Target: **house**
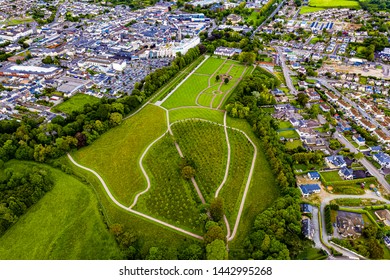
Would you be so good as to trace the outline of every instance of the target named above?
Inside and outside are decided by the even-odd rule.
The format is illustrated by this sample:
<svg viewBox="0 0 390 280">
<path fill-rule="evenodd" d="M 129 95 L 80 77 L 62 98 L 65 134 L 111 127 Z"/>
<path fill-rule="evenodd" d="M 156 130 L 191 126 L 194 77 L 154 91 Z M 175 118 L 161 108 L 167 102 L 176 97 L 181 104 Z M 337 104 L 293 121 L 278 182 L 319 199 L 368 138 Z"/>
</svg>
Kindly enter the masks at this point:
<svg viewBox="0 0 390 280">
<path fill-rule="evenodd" d="M 307 197 L 314 193 L 320 193 L 321 189 L 319 185 L 317 184 L 302 184 L 304 185 L 300 185 L 299 187 L 302 193 L 303 197 Z"/>
<path fill-rule="evenodd" d="M 382 148 L 381 146 L 371 146 L 373 147 L 369 147 L 369 150 L 372 152 L 379 152 L 383 149 Z"/>
<path fill-rule="evenodd" d="M 352 180 L 353 178 L 353 170 L 346 167 L 344 167 L 340 169 L 338 173 L 344 180 Z"/>
<path fill-rule="evenodd" d="M 316 171 L 311 171 L 309 172 L 308 173 L 308 178 L 312 180 L 320 180 L 320 174 Z"/>
<path fill-rule="evenodd" d="M 390 166 L 390 157 L 389 155 L 382 152 L 380 152 L 373 155 L 373 159 L 381 165 L 381 167 L 384 167 L 389 168 Z"/>
<path fill-rule="evenodd" d="M 343 132 L 352 130 L 352 128 L 345 120 L 341 120 L 337 123 L 337 127 Z"/>
<path fill-rule="evenodd" d="M 375 211 L 375 215 L 377 216 L 379 220 L 383 222 L 386 226 L 390 226 L 390 211 L 386 209 L 382 210 L 379 210 Z"/>
<path fill-rule="evenodd" d="M 363 127 L 369 131 L 372 132 L 376 129 L 376 126 L 369 121 L 365 119 L 361 119 L 360 122 Z"/>
<path fill-rule="evenodd" d="M 325 103 L 321 103 L 320 105 L 320 109 L 324 112 L 329 112 L 330 110 L 330 106 Z"/>
<path fill-rule="evenodd" d="M 231 57 L 236 54 L 239 54 L 243 51 L 240 49 L 224 47 L 218 47 L 214 52 L 215 55 L 217 55 Z"/>
<path fill-rule="evenodd" d="M 325 161 L 330 164 L 336 167 L 336 168 L 340 168 L 347 167 L 347 165 L 346 161 L 345 161 L 343 156 L 339 155 L 334 155 L 336 156 L 330 156 L 325 158 Z"/>
<path fill-rule="evenodd" d="M 360 237 L 362 233 L 362 231 L 364 227 L 364 222 L 362 214 L 350 212 L 340 211 L 338 211 L 336 221 L 337 219 L 337 224 L 338 232 L 342 237 L 346 238 L 350 238 L 354 239 Z"/>
<path fill-rule="evenodd" d="M 374 134 L 378 136 L 379 141 L 383 143 L 389 143 L 390 141 L 390 136 L 386 135 L 382 130 L 378 129 L 374 131 Z"/>
<path fill-rule="evenodd" d="M 311 205 L 307 203 L 303 203 L 299 206 L 301 206 L 301 211 L 304 215 L 305 214 L 313 213 L 313 209 L 312 205 Z"/>
<path fill-rule="evenodd" d="M 339 99 L 338 104 L 340 108 L 347 111 L 351 109 L 351 105 L 346 102 L 342 100 L 340 100 Z"/>
<path fill-rule="evenodd" d="M 365 139 L 361 136 L 358 134 L 356 134 L 352 136 L 352 139 L 360 146 L 364 146 L 365 144 Z"/>
<path fill-rule="evenodd" d="M 316 137 L 316 135 L 315 131 L 311 128 L 307 128 L 301 127 L 302 128 L 297 128 L 296 130 L 300 137 L 301 138 L 306 137 L 304 138 L 312 137 Z"/>
<path fill-rule="evenodd" d="M 327 96 L 330 102 L 336 102 L 338 99 L 338 97 L 334 94 L 330 92 L 326 92 L 326 96 Z"/>
<path fill-rule="evenodd" d="M 314 227 L 312 225 L 311 220 L 307 218 L 308 219 L 303 219 L 301 223 L 302 227 L 301 228 L 302 234 L 307 238 L 311 240 L 312 238 L 313 240 L 314 232 Z"/>
<path fill-rule="evenodd" d="M 390 248 L 390 238 L 388 236 L 384 236 L 384 239 L 383 237 L 385 245 Z"/>
<path fill-rule="evenodd" d="M 238 15 L 233 14 L 229 14 L 231 15 L 227 16 L 227 21 L 230 21 L 233 25 L 237 24 L 242 21 L 242 17 Z"/>
</svg>

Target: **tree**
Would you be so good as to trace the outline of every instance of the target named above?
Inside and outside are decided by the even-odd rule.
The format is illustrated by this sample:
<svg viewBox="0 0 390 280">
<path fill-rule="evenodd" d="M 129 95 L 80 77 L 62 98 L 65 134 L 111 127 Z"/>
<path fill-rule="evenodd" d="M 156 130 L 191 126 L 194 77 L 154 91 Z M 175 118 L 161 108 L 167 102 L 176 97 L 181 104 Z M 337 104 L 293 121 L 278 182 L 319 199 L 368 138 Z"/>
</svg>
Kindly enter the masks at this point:
<svg viewBox="0 0 390 280">
<path fill-rule="evenodd" d="M 122 120 L 122 115 L 119 113 L 115 112 L 110 114 L 110 123 L 112 126 L 116 126 L 120 124 Z"/>
<path fill-rule="evenodd" d="M 298 93 L 297 98 L 297 102 L 303 107 L 305 107 L 309 100 L 309 97 L 304 93 Z"/>
<path fill-rule="evenodd" d="M 354 157 L 356 160 L 360 160 L 364 158 L 364 154 L 361 152 L 357 153 L 354 155 Z"/>
<path fill-rule="evenodd" d="M 222 198 L 218 197 L 217 197 L 213 199 L 210 205 L 210 213 L 213 220 L 217 222 L 221 220 L 223 218 L 224 212 L 224 202 Z"/>
<path fill-rule="evenodd" d="M 206 246 L 208 247 L 206 247 L 207 260 L 225 260 L 228 258 L 228 254 L 227 252 L 225 243 L 221 240 L 215 240 Z"/>
<path fill-rule="evenodd" d="M 229 78 L 226 77 L 224 80 L 224 83 L 227 84 L 229 83 Z"/>
<path fill-rule="evenodd" d="M 204 240 L 205 244 L 208 244 L 218 239 L 223 241 L 224 242 L 226 238 L 225 239 L 225 235 L 221 227 L 217 225 L 211 226 L 204 236 Z"/>
<path fill-rule="evenodd" d="M 218 74 L 216 77 L 216 78 L 217 83 L 220 79 L 220 76 Z"/>
<path fill-rule="evenodd" d="M 256 58 L 256 55 L 254 53 L 250 52 L 242 52 L 239 56 L 239 61 L 248 65 L 249 63 L 249 65 L 253 64 Z"/>
<path fill-rule="evenodd" d="M 183 177 L 188 180 L 195 176 L 196 172 L 196 170 L 191 166 L 187 165 L 182 168 L 182 172 L 181 172 Z"/>
<path fill-rule="evenodd" d="M 201 260 L 203 259 L 204 251 L 200 246 L 196 244 L 193 244 L 183 250 L 179 255 L 179 259 L 186 260 Z"/>
</svg>

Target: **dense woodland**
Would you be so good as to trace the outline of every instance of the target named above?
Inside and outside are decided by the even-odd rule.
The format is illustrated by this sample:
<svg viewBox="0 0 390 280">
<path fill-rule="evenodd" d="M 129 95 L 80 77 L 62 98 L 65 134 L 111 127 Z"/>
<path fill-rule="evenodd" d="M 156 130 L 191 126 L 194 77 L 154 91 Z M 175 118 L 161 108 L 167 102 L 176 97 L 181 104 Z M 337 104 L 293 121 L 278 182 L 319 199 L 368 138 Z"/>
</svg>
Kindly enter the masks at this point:
<svg viewBox="0 0 390 280">
<path fill-rule="evenodd" d="M 51 177 L 49 171 L 44 168 L 30 167 L 23 170 L 14 170 L 10 168 L 5 169 L 3 178 L 0 181 L 0 236 L 12 225 L 17 222 L 18 218 L 26 212 L 30 207 L 36 203 L 43 197 L 45 193 L 52 189 L 53 185 L 53 182 Z M 0 160 L 1 165 L 5 164 Z"/>
</svg>

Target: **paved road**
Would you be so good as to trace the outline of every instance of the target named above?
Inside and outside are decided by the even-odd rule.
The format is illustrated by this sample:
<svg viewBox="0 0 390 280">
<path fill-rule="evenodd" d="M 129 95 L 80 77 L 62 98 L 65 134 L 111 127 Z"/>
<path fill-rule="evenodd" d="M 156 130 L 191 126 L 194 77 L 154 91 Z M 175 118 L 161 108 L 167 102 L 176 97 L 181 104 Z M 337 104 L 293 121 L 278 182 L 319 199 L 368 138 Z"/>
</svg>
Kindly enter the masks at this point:
<svg viewBox="0 0 390 280">
<path fill-rule="evenodd" d="M 211 19 L 212 26 L 209 28 L 208 33 L 208 37 L 209 37 L 211 36 L 213 31 L 217 28 L 217 26 L 214 19 Z"/>
<path fill-rule="evenodd" d="M 291 79 L 290 72 L 289 68 L 287 67 L 286 62 L 284 56 L 280 47 L 276 47 L 277 52 L 281 63 L 281 65 L 286 82 L 286 84 L 292 94 L 297 95 L 298 93 L 293 84 Z"/>
<path fill-rule="evenodd" d="M 126 211 L 132 213 L 141 217 L 170 228 L 177 231 L 198 239 L 203 240 L 203 237 L 182 229 L 162 221 L 129 208 L 119 203 L 111 193 L 108 187 L 105 182 L 99 174 L 93 170 L 77 163 L 72 157 L 69 153 L 67 155 L 71 162 L 78 167 L 88 171 L 94 174 L 99 180 L 103 186 L 107 194 L 112 201 L 118 206 Z"/>
<path fill-rule="evenodd" d="M 269 19 L 273 18 L 275 15 L 280 9 L 284 4 L 286 0 L 283 0 L 278 6 L 271 14 L 267 19 L 262 22 L 259 26 L 252 34 L 250 38 L 253 39 L 256 33 L 259 32 L 260 29 L 267 23 Z"/>
<path fill-rule="evenodd" d="M 322 243 L 320 237 L 320 227 L 318 213 L 319 209 L 317 207 L 313 207 L 313 213 L 311 221 L 312 219 L 313 226 L 315 230 L 314 237 L 313 235 L 313 240 L 317 249 L 322 249 L 328 253 L 328 256 L 332 255 L 328 248 L 324 245 Z"/>
<path fill-rule="evenodd" d="M 358 161 L 372 174 L 372 175 L 376 177 L 381 185 L 383 185 L 390 193 L 390 185 L 386 180 L 383 174 L 380 173 L 377 168 L 373 166 L 371 162 L 370 162 L 365 158 L 362 159 Z M 344 136 L 337 132 L 333 133 L 333 137 L 340 141 L 343 144 L 352 152 L 356 153 L 361 152 L 353 146 Z"/>
</svg>

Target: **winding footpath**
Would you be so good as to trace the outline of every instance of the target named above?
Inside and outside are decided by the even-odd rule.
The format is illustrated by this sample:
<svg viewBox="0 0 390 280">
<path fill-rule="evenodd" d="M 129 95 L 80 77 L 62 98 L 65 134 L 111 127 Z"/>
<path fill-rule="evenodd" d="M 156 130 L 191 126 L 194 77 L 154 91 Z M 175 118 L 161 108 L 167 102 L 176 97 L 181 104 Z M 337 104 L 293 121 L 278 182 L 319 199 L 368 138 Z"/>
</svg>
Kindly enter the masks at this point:
<svg viewBox="0 0 390 280">
<path fill-rule="evenodd" d="M 118 206 L 124 210 L 136 215 L 153 222 L 169 228 L 184 234 L 195 238 L 203 241 L 203 237 L 175 226 L 142 213 L 134 210 L 123 205 L 117 201 L 110 191 L 108 187 L 105 182 L 99 174 L 93 170 L 77 163 L 72 157 L 69 153 L 67 155 L 70 161 L 75 165 L 80 168 L 90 172 L 96 176 L 99 180 L 103 186 L 107 194 L 112 201 Z"/>
</svg>

